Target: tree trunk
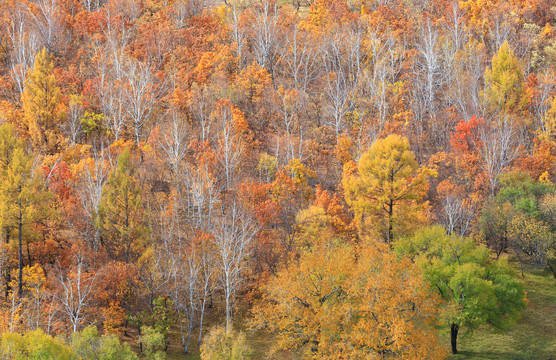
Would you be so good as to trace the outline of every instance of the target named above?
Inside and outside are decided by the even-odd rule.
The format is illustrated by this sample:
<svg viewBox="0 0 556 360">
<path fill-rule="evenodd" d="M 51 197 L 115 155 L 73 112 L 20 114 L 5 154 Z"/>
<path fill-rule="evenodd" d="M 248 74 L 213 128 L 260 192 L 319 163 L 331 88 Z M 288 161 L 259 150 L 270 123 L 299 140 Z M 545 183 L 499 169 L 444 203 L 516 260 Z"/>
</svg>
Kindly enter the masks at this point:
<svg viewBox="0 0 556 360">
<path fill-rule="evenodd" d="M 549 268 L 553 274 L 553 275 L 556 280 L 556 271 L 550 262 L 550 260 L 548 260 L 547 263 Z"/>
<path fill-rule="evenodd" d="M 191 317 L 189 320 L 188 328 L 188 332 L 186 342 L 184 348 L 184 354 L 187 354 L 189 349 L 191 337 L 193 329 L 193 320 Z"/>
<path fill-rule="evenodd" d="M 227 288 L 226 293 L 226 335 L 230 335 L 231 333 L 231 301 L 229 291 Z"/>
<path fill-rule="evenodd" d="M 138 329 L 137 330 L 138 338 L 142 337 L 141 336 L 141 325 L 139 321 L 138 320 L 137 325 Z M 143 354 L 143 345 L 142 341 L 139 341 L 140 354 Z"/>
<path fill-rule="evenodd" d="M 393 201 L 390 201 L 388 205 L 388 243 L 392 243 L 394 235 L 393 234 L 393 226 L 392 222 L 393 214 L 393 205 L 394 207 Z"/>
<path fill-rule="evenodd" d="M 205 309 L 206 295 L 203 298 L 202 309 L 201 307 L 200 324 L 199 328 L 198 345 L 200 346 L 202 338 L 203 326 L 204 315 Z M 204 293 L 206 294 L 206 292 Z"/>
<path fill-rule="evenodd" d="M 457 354 L 457 338 L 459 329 L 459 325 L 455 324 L 452 324 L 451 327 L 451 344 L 452 354 Z"/>
<path fill-rule="evenodd" d="M 516 255 L 520 264 L 521 276 L 524 277 L 523 261 L 522 260 L 518 250 L 516 250 Z"/>
<path fill-rule="evenodd" d="M 18 237 L 19 244 L 18 244 L 19 266 L 18 288 L 18 294 L 21 298 L 22 294 L 22 274 L 23 264 L 22 243 L 22 218 L 21 199 L 19 199 L 19 209 L 18 228 L 19 232 Z M 21 189 L 20 187 L 20 191 L 21 193 Z"/>
<path fill-rule="evenodd" d="M 184 355 L 187 354 L 187 350 L 185 342 L 184 326 L 183 321 L 184 320 L 180 320 L 179 322 L 180 328 L 180 332 L 182 345 L 184 349 L 183 353 Z"/>
<path fill-rule="evenodd" d="M 5 286 L 6 284 L 5 291 L 5 298 L 7 299 L 9 295 L 9 291 L 12 290 L 10 285 L 9 285 L 11 281 L 11 271 L 7 270 L 9 271 L 5 271 Z M 9 227 L 6 231 L 6 244 L 9 244 L 10 234 Z"/>
</svg>

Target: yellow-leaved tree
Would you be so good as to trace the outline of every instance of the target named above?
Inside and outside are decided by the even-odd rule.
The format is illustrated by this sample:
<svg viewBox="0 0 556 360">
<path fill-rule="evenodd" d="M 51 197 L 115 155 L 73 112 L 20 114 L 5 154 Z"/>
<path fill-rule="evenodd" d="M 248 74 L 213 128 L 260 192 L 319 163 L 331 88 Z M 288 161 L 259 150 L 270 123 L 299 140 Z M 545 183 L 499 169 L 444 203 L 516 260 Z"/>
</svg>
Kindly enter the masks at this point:
<svg viewBox="0 0 556 360">
<path fill-rule="evenodd" d="M 52 55 L 44 48 L 36 55 L 34 67 L 29 75 L 22 97 L 22 103 L 25 119 L 25 125 L 29 134 L 32 146 L 37 151 L 46 155 L 52 155 L 58 153 L 65 142 L 60 125 L 64 119 L 64 114 L 65 108 L 62 102 L 62 96 L 61 91 L 57 84 L 55 76 L 53 72 L 54 63 Z"/>
<path fill-rule="evenodd" d="M 447 353 L 439 343 L 434 326 L 437 320 L 440 299 L 428 290 L 419 270 L 406 259 L 398 260 L 383 243 L 368 243 L 358 246 L 339 235 L 334 236 L 332 217 L 316 205 L 299 214 L 304 219 L 300 237 L 300 255 L 294 258 L 262 287 L 263 298 L 254 308 L 253 328 L 266 329 L 277 336 L 271 352 L 281 350 L 297 350 L 302 352 L 304 359 L 444 359 Z"/>
<path fill-rule="evenodd" d="M 421 224 L 426 224 L 429 204 L 424 199 L 429 187 L 428 177 L 436 175 L 435 171 L 425 167 L 420 167 L 411 151 L 408 139 L 395 135 L 390 135 L 386 138 L 377 140 L 361 157 L 357 165 L 350 161 L 344 168 L 344 174 L 342 182 L 344 188 L 346 201 L 355 214 L 356 220 L 361 236 L 380 236 L 388 243 L 392 242 L 394 238 L 409 233 Z"/>
<path fill-rule="evenodd" d="M 492 65 L 485 70 L 485 96 L 491 109 L 513 113 L 526 105 L 526 99 L 523 86 L 523 71 L 507 41 L 502 45 L 497 53 L 492 60 Z"/>
<path fill-rule="evenodd" d="M 40 239 L 42 235 L 37 226 L 50 218 L 55 217 L 55 212 L 50 205 L 51 195 L 45 185 L 41 172 L 36 169 L 33 155 L 28 152 L 24 143 L 18 138 L 12 125 L 6 124 L 0 126 L 0 238 L 2 242 L 17 248 L 18 258 L 18 295 L 22 296 L 23 288 L 24 248 L 29 249 L 29 245 L 32 241 Z M 11 282 L 9 269 L 4 269 L 7 273 L 6 283 Z"/>
</svg>

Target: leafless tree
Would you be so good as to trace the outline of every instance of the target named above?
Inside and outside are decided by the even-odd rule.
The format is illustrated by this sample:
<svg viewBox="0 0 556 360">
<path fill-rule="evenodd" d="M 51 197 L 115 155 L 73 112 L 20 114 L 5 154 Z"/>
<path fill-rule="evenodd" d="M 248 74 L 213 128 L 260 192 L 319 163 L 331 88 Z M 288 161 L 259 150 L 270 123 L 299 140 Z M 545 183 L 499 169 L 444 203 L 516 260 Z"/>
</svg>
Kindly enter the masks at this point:
<svg viewBox="0 0 556 360">
<path fill-rule="evenodd" d="M 244 51 L 246 39 L 246 35 L 245 30 L 240 23 L 240 11 L 234 3 L 231 8 L 231 13 L 229 17 L 229 22 L 231 30 L 231 33 L 235 46 L 236 55 L 238 63 L 237 64 L 240 70 L 243 68 L 245 55 Z"/>
<path fill-rule="evenodd" d="M 330 117 L 325 123 L 334 130 L 337 138 L 338 138 L 345 128 L 345 116 L 352 108 L 351 98 L 353 94 L 354 86 L 350 80 L 348 70 L 344 64 L 342 44 L 345 42 L 340 34 L 336 34 L 323 43 L 323 49 L 321 53 L 325 72 L 324 77 L 324 92 L 326 96 L 326 103 L 325 107 Z"/>
<path fill-rule="evenodd" d="M 175 25 L 179 30 L 187 25 L 187 21 L 191 18 L 201 15 L 204 10 L 210 8 L 214 4 L 214 0 L 177 0 L 171 4 L 172 9 L 171 14 Z"/>
<path fill-rule="evenodd" d="M 194 248 L 188 250 L 179 248 L 181 249 L 177 252 L 181 258 L 175 264 L 175 270 L 172 275 L 174 284 L 171 293 L 171 297 L 178 312 L 182 315 L 180 321 L 180 329 L 182 344 L 184 348 L 184 354 L 188 352 L 192 333 L 198 322 L 198 314 L 201 304 L 199 291 L 201 270 L 197 255 Z"/>
<path fill-rule="evenodd" d="M 225 302 L 226 330 L 228 334 L 232 331 L 232 319 L 233 305 L 236 294 L 241 287 L 247 267 L 247 260 L 250 253 L 250 245 L 258 229 L 255 225 L 254 220 L 247 215 L 247 213 L 234 204 L 224 212 L 222 218 L 215 224 L 215 228 L 213 232 L 214 240 L 217 250 L 217 261 L 220 271 L 219 281 L 221 288 L 224 292 Z"/>
<path fill-rule="evenodd" d="M 253 20 L 251 34 L 255 56 L 258 64 L 267 69 L 272 76 L 274 72 L 274 66 L 280 44 L 279 42 L 278 29 L 279 21 L 277 3 L 265 0 L 261 5 L 251 8 L 251 13 Z"/>
<path fill-rule="evenodd" d="M 33 66 L 35 57 L 40 45 L 38 37 L 34 31 L 29 28 L 28 11 L 18 6 L 11 15 L 11 20 L 8 24 L 6 31 L 11 42 L 12 49 L 9 60 L 10 68 L 10 76 L 14 82 L 19 93 L 22 93 L 24 89 L 26 76 L 28 72 Z"/>
<path fill-rule="evenodd" d="M 452 45 L 453 49 L 461 49 L 464 43 L 466 42 L 467 36 L 465 29 L 465 11 L 461 9 L 458 1 L 453 1 L 452 5 L 447 14 L 447 20 L 445 25 L 448 30 L 449 35 Z"/>
<path fill-rule="evenodd" d="M 474 211 L 469 199 L 464 199 L 457 195 L 453 194 L 449 194 L 441 200 L 441 220 L 448 234 L 456 234 L 462 237 L 466 235 L 470 229 L 471 224 L 474 218 Z"/>
<path fill-rule="evenodd" d="M 538 92 L 535 93 L 531 103 L 532 112 L 535 117 L 537 129 L 546 132 L 549 130 L 547 125 L 548 115 L 552 104 L 552 100 L 556 90 L 556 75 L 553 68 L 546 68 L 538 77 Z"/>
<path fill-rule="evenodd" d="M 131 36 L 131 30 L 126 26 L 125 17 L 120 14 L 114 9 L 110 7 L 106 7 L 105 10 L 106 21 L 102 25 L 103 34 L 106 36 L 106 44 L 101 54 L 108 59 L 103 61 L 106 64 L 110 64 L 111 70 L 113 73 L 113 77 L 117 80 L 122 80 L 124 73 L 126 62 L 126 55 L 125 50 Z"/>
<path fill-rule="evenodd" d="M 417 62 L 416 74 L 420 77 L 422 86 L 418 90 L 422 95 L 424 103 L 423 107 L 433 118 L 436 113 L 436 105 L 437 91 L 441 88 L 444 79 L 441 78 L 441 70 L 442 64 L 439 47 L 438 36 L 438 32 L 433 26 L 430 21 L 422 25 L 422 35 L 420 38 L 421 41 L 417 44 L 417 48 L 419 55 Z"/>
<path fill-rule="evenodd" d="M 106 46 L 93 46 L 90 58 L 95 67 L 97 78 L 95 90 L 99 102 L 98 107 L 105 117 L 104 124 L 109 130 L 115 141 L 119 140 L 126 128 L 126 115 L 120 65 L 119 61 L 112 61 L 106 51 Z"/>
<path fill-rule="evenodd" d="M 215 114 L 218 128 L 218 140 L 216 148 L 216 155 L 224 173 L 225 183 L 226 189 L 230 189 L 235 180 L 236 172 L 238 166 L 240 162 L 243 151 L 243 144 L 239 135 L 234 130 L 232 109 L 230 104 L 225 104 L 218 107 Z"/>
<path fill-rule="evenodd" d="M 503 9 L 499 9 L 495 14 L 491 15 L 492 25 L 489 30 L 492 41 L 493 50 L 496 51 L 502 46 L 504 42 L 508 41 L 509 43 L 513 43 L 515 38 L 515 34 L 516 34 L 514 21 L 508 13 Z"/>
<path fill-rule="evenodd" d="M 181 176 L 181 170 L 180 166 L 185 155 L 188 145 L 187 141 L 189 137 L 189 130 L 186 123 L 174 109 L 169 114 L 170 120 L 166 122 L 161 140 L 160 141 L 160 146 L 166 155 L 167 161 L 170 165 L 173 171 L 174 179 L 178 180 Z"/>
<path fill-rule="evenodd" d="M 110 171 L 110 166 L 103 151 L 99 154 L 95 154 L 90 161 L 84 163 L 81 181 L 77 190 L 81 203 L 87 219 L 87 232 L 85 235 L 88 240 L 89 246 L 96 252 L 100 245 L 100 227 L 98 223 L 100 206 L 103 194 L 103 190 L 108 178 Z"/>
<path fill-rule="evenodd" d="M 485 117 L 486 113 L 485 101 L 480 96 L 482 84 L 481 79 L 482 79 L 485 71 L 485 56 L 484 51 L 475 45 L 474 47 L 469 47 L 469 51 L 466 58 L 467 62 L 466 61 L 467 70 L 466 74 L 467 78 L 467 84 L 466 88 L 469 98 L 469 113 L 474 114 L 478 114 L 477 116 Z"/>
<path fill-rule="evenodd" d="M 186 168 L 184 183 L 187 191 L 184 192 L 184 198 L 182 207 L 186 209 L 187 219 L 192 233 L 201 230 L 210 231 L 211 227 L 210 222 L 219 207 L 220 200 L 219 196 L 221 190 L 216 179 L 206 167 L 195 167 L 191 166 Z"/>
<path fill-rule="evenodd" d="M 76 254 L 76 263 L 74 268 L 66 271 L 59 268 L 57 271 L 57 278 L 60 289 L 57 295 L 57 299 L 61 306 L 61 311 L 69 321 L 73 332 L 77 332 L 87 320 L 88 315 L 87 311 L 90 305 L 95 285 L 96 278 L 98 273 L 87 273 L 83 254 Z"/>
<path fill-rule="evenodd" d="M 36 28 L 41 37 L 42 45 L 46 47 L 49 52 L 56 52 L 56 46 L 58 41 L 63 33 L 63 27 L 60 20 L 57 0 L 34 0 L 34 2 L 37 6 L 38 12 L 29 11 L 35 23 Z"/>
<path fill-rule="evenodd" d="M 346 128 L 346 121 L 345 116 L 350 112 L 357 109 L 355 102 L 358 98 L 356 93 L 363 73 L 362 68 L 362 64 L 367 60 L 362 49 L 363 30 L 359 25 L 340 29 L 329 35 L 322 43 L 320 51 L 324 73 L 324 92 L 326 100 L 325 105 L 329 117 L 325 123 L 334 130 L 337 138 Z"/>
<path fill-rule="evenodd" d="M 162 93 L 162 87 L 159 83 L 158 85 L 151 66 L 138 61 L 129 59 L 124 72 L 123 87 L 123 95 L 125 107 L 125 113 L 130 121 L 136 143 L 139 144 L 143 136 L 143 128 L 148 121 Z"/>
<path fill-rule="evenodd" d="M 282 126 L 277 130 L 285 132 L 285 141 L 286 163 L 289 163 L 290 160 L 303 158 L 303 129 L 300 123 L 299 118 L 300 113 L 303 109 L 304 103 L 303 93 L 298 92 L 292 88 L 288 90 L 282 90 L 278 91 L 278 97 L 280 101 L 280 105 L 278 109 L 282 120 L 280 124 Z"/>
<path fill-rule="evenodd" d="M 379 123 L 373 124 L 375 132 L 380 133 L 386 123 L 390 106 L 391 98 L 389 90 L 398 75 L 394 74 L 398 71 L 399 63 L 396 57 L 395 53 L 401 50 L 403 55 L 403 49 L 398 48 L 392 38 L 381 39 L 374 33 L 368 34 L 369 40 L 369 45 L 372 55 L 369 60 L 371 68 L 363 72 L 363 74 L 359 92 L 369 101 L 369 106 Z"/>
<path fill-rule="evenodd" d="M 515 126 L 511 118 L 505 116 L 498 121 L 492 121 L 480 129 L 479 133 L 481 145 L 478 150 L 482 160 L 480 163 L 481 168 L 489 175 L 489 184 L 491 195 L 494 195 L 499 182 L 499 175 L 503 173 L 520 154 L 520 144 L 519 144 Z"/>
<path fill-rule="evenodd" d="M 86 10 L 91 12 L 96 11 L 97 11 L 102 8 L 102 7 L 106 2 L 106 0 L 81 0 Z"/>
<path fill-rule="evenodd" d="M 293 88 L 298 91 L 307 92 L 307 87 L 310 82 L 315 79 L 317 70 L 317 64 L 314 50 L 310 47 L 304 33 L 300 30 L 298 25 L 296 25 L 290 35 L 285 37 L 284 44 L 281 48 L 281 56 L 280 58 L 284 68 L 284 78 L 293 80 Z"/>
<path fill-rule="evenodd" d="M 459 59 L 453 59 L 448 80 L 447 99 L 448 106 L 454 106 L 464 119 L 468 119 L 473 115 L 485 117 L 485 108 L 484 103 L 481 99 L 480 94 L 482 87 L 482 78 L 485 70 L 484 65 L 485 56 L 482 48 L 476 46 L 471 44 L 466 44 L 462 50 Z"/>
<path fill-rule="evenodd" d="M 105 117 L 106 124 L 110 131 L 115 141 L 119 140 L 126 129 L 126 122 L 125 101 L 122 87 L 118 84 L 112 83 L 110 87 L 109 83 L 103 87 L 102 101 L 101 108 Z"/>
<path fill-rule="evenodd" d="M 203 142 L 207 141 L 211 138 L 213 127 L 213 119 L 210 115 L 214 100 L 211 95 L 209 90 L 205 85 L 201 88 L 194 85 L 194 96 L 189 106 L 190 111 L 194 122 L 199 126 L 199 140 Z"/>
<path fill-rule="evenodd" d="M 207 301 L 211 298 L 215 288 L 214 283 L 216 272 L 215 261 L 213 252 L 208 249 L 201 251 L 199 263 L 200 263 L 200 281 L 199 285 L 200 309 L 199 328 L 198 345 L 201 344 L 205 311 L 207 305 Z"/>
<path fill-rule="evenodd" d="M 69 109 L 67 117 L 67 121 L 63 125 L 63 129 L 66 135 L 70 142 L 70 145 L 75 145 L 78 139 L 82 132 L 82 127 L 81 122 L 83 113 L 84 113 L 81 99 L 77 96 L 73 96 L 70 100 L 69 105 Z"/>
</svg>

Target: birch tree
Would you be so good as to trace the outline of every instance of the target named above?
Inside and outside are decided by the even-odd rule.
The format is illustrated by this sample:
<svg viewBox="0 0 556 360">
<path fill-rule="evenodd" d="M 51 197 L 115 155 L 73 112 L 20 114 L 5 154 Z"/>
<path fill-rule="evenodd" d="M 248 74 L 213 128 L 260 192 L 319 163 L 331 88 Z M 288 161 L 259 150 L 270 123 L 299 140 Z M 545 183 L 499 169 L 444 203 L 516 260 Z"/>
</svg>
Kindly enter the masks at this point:
<svg viewBox="0 0 556 360">
<path fill-rule="evenodd" d="M 74 267 L 66 271 L 59 269 L 57 271 L 57 279 L 60 290 L 56 296 L 61 306 L 61 312 L 69 323 L 71 329 L 74 333 L 80 330 L 83 325 L 88 322 L 90 309 L 97 276 L 98 272 L 89 272 L 85 263 L 83 254 L 77 254 L 75 257 L 76 263 Z"/>
<path fill-rule="evenodd" d="M 232 330 L 232 319 L 234 303 L 237 292 L 241 289 L 247 268 L 248 259 L 251 252 L 250 246 L 258 229 L 255 224 L 253 219 L 248 216 L 243 210 L 234 204 L 223 213 L 222 217 L 216 225 L 213 233 L 217 254 L 217 263 L 220 271 L 219 278 L 220 287 L 224 293 L 225 303 L 226 331 L 229 335 Z"/>
<path fill-rule="evenodd" d="M 162 92 L 162 88 L 160 84 L 156 84 L 156 80 L 150 65 L 136 61 L 130 60 L 127 65 L 124 74 L 123 90 L 125 109 L 126 114 L 131 124 L 134 139 L 137 145 L 143 139 L 144 131 L 144 127 L 150 119 L 150 117 L 153 112 Z"/>
</svg>

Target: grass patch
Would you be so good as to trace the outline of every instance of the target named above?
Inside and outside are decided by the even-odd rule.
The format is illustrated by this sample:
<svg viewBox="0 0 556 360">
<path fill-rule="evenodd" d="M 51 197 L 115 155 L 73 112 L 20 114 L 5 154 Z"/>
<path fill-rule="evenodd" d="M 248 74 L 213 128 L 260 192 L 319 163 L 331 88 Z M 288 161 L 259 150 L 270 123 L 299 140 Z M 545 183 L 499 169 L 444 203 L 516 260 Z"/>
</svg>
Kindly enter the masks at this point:
<svg viewBox="0 0 556 360">
<path fill-rule="evenodd" d="M 454 360 L 473 359 L 518 360 L 547 360 L 556 358 L 556 281 L 550 273 L 531 270 L 525 273 L 523 281 L 529 303 L 515 327 L 505 333 L 497 333 L 492 328 L 488 327 L 478 329 L 470 335 L 461 337 L 458 348 L 460 353 L 450 358 Z"/>
</svg>

